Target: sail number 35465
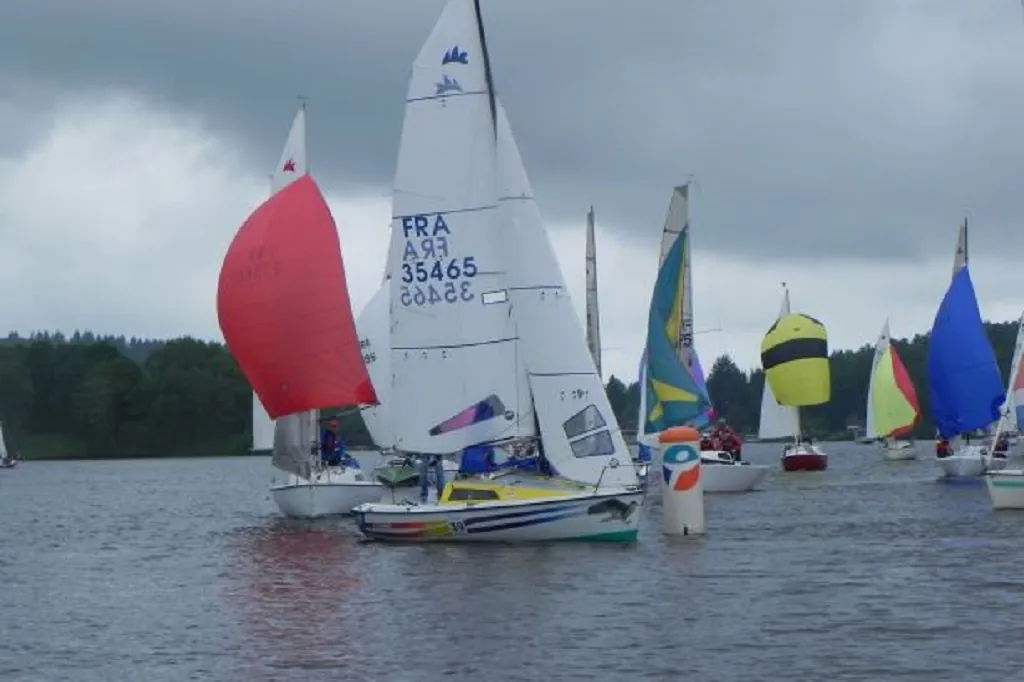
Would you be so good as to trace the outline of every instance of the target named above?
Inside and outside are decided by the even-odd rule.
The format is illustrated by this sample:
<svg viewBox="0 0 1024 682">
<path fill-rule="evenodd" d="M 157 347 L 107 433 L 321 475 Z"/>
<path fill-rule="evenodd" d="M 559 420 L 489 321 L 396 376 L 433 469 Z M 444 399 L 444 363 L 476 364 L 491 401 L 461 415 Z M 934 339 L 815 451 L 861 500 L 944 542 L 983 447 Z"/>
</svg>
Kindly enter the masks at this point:
<svg viewBox="0 0 1024 682">
<path fill-rule="evenodd" d="M 474 300 L 470 279 L 476 276 L 478 269 L 473 256 L 468 256 L 461 259 L 437 259 L 431 264 L 425 261 L 403 262 L 400 301 L 403 306 L 414 306 L 433 305 L 439 303 L 454 303 Z"/>
</svg>

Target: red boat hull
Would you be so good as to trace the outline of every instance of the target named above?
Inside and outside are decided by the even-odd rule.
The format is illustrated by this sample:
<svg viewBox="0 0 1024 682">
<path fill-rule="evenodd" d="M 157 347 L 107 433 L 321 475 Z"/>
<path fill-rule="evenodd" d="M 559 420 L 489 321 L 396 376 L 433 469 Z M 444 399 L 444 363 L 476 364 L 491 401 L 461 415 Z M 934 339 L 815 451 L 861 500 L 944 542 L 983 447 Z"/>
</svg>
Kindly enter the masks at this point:
<svg viewBox="0 0 1024 682">
<path fill-rule="evenodd" d="M 781 459 L 783 470 L 788 472 L 797 471 L 823 471 L 827 469 L 828 462 L 828 458 L 826 454 L 803 453 L 797 454 L 789 454 L 783 455 Z"/>
</svg>

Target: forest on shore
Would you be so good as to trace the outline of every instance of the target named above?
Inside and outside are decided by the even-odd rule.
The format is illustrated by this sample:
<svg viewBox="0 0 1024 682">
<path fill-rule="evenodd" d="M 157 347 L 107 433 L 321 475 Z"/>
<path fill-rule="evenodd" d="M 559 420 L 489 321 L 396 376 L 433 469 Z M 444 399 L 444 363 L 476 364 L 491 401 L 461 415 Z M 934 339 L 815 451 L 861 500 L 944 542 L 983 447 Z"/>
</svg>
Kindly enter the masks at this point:
<svg viewBox="0 0 1024 682">
<path fill-rule="evenodd" d="M 166 341 L 77 333 L 70 336 L 40 332 L 26 338 L 13 333 L 0 342 L 0 417 L 9 448 L 24 458 L 144 457 L 248 454 L 251 441 L 251 393 L 245 380 L 223 344 L 184 338 Z M 802 410 L 805 431 L 818 438 L 847 438 L 849 425 L 863 425 L 865 400 L 873 351 L 868 345 L 858 349 L 831 352 L 832 398 L 828 404 Z M 744 435 L 757 430 L 764 377 L 760 369 L 745 373 L 726 355 L 715 360 L 706 380 L 716 411 Z M 923 414 L 916 436 L 931 438 L 935 431 L 928 415 L 927 335 L 893 341 L 916 387 Z M 636 429 L 639 397 L 638 385 L 612 376 L 606 385 L 610 402 L 623 429 Z M 1016 334 L 1016 322 L 985 323 L 1005 380 L 1008 376 Z M 357 411 L 339 413 L 342 435 L 350 445 L 372 445 Z"/>
</svg>

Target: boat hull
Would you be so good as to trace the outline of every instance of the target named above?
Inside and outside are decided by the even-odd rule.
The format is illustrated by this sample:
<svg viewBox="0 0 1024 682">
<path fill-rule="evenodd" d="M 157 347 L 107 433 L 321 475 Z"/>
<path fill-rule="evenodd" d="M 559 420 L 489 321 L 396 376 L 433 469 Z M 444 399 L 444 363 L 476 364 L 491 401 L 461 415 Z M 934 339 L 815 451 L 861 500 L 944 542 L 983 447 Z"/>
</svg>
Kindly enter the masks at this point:
<svg viewBox="0 0 1024 682">
<path fill-rule="evenodd" d="M 800 446 L 795 448 L 791 447 L 784 450 L 781 457 L 781 465 L 784 472 L 814 472 L 826 470 L 828 465 L 828 456 L 815 446 Z"/>
<path fill-rule="evenodd" d="M 885 461 L 902 461 L 913 460 L 917 458 L 916 444 L 910 441 L 897 441 L 893 443 L 886 443 L 882 445 L 882 456 Z"/>
<path fill-rule="evenodd" d="M 1006 470 L 987 473 L 984 477 L 992 505 L 994 510 L 1009 509 L 1024 509 L 1024 470 Z"/>
<path fill-rule="evenodd" d="M 17 460 L 11 460 L 7 461 L 0 462 L 0 468 L 14 468 L 17 464 Z"/>
<path fill-rule="evenodd" d="M 638 492 L 587 493 L 538 501 L 514 502 L 452 503 L 440 505 L 363 504 L 353 510 L 357 527 L 366 537 L 377 540 L 401 542 L 537 542 L 554 541 L 601 541 L 634 542 L 637 536 L 644 493 Z"/>
<path fill-rule="evenodd" d="M 350 470 L 319 472 L 310 480 L 291 475 L 284 484 L 272 484 L 271 494 L 281 513 L 290 518 L 315 518 L 350 514 L 353 508 L 364 503 L 377 501 L 382 498 L 385 488 L 377 482 L 358 478 L 363 476 Z"/>
<path fill-rule="evenodd" d="M 763 481 L 770 467 L 734 461 L 731 454 L 723 451 L 709 450 L 701 450 L 701 476 L 704 493 L 732 493 L 752 491 Z"/>
<path fill-rule="evenodd" d="M 1006 467 L 1006 458 L 989 456 L 985 448 L 978 446 L 966 446 L 953 454 L 945 457 L 936 457 L 935 460 L 946 478 L 969 478 L 981 476 L 987 471 L 998 471 Z"/>
</svg>

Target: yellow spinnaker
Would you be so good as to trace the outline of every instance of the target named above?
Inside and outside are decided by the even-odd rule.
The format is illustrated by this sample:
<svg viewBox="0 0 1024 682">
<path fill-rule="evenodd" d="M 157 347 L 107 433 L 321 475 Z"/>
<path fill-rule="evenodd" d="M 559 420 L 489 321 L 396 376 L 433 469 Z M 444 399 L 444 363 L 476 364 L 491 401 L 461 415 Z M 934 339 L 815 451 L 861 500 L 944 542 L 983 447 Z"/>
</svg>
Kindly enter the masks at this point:
<svg viewBox="0 0 1024 682">
<path fill-rule="evenodd" d="M 766 378 L 776 399 L 780 404 L 795 407 L 816 405 L 826 403 L 830 400 L 830 371 L 828 359 L 827 334 L 825 327 L 815 319 L 803 314 L 789 314 L 779 319 L 766 334 L 761 343 L 761 359 Z"/>
</svg>

